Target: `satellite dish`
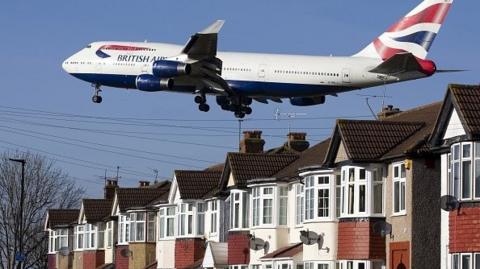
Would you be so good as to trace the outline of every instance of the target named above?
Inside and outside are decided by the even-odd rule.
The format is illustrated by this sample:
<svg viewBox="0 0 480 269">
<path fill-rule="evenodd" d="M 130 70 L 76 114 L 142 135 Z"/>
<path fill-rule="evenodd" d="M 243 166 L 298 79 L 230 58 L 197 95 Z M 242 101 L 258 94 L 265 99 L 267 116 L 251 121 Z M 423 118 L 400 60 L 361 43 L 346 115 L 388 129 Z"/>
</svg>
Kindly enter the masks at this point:
<svg viewBox="0 0 480 269">
<path fill-rule="evenodd" d="M 304 230 L 300 231 L 300 239 L 303 244 L 308 245 L 312 245 L 319 242 L 321 239 L 321 243 L 323 246 L 323 236 L 317 234 L 317 233 L 307 230 Z"/>
<path fill-rule="evenodd" d="M 250 235 L 250 242 L 249 240 L 250 249 L 257 251 L 263 249 L 267 246 L 268 246 L 268 242 L 266 242 L 262 239 L 261 238 L 257 238 L 253 235 Z"/>
<path fill-rule="evenodd" d="M 131 251 L 128 249 L 125 248 L 120 251 L 120 255 L 123 257 L 128 257 L 132 256 L 132 251 Z"/>
<path fill-rule="evenodd" d="M 460 203 L 454 196 L 449 195 L 445 195 L 440 198 L 441 207 L 443 210 L 448 212 L 453 211 L 460 208 Z"/>
<path fill-rule="evenodd" d="M 388 234 L 389 235 L 391 235 L 392 231 L 392 225 L 388 223 L 385 221 L 377 221 L 373 226 L 373 230 L 374 234 L 379 235 L 382 237 L 384 237 Z"/>
<path fill-rule="evenodd" d="M 62 256 L 68 256 L 70 253 L 70 251 L 68 247 L 63 247 L 59 249 L 59 254 Z"/>
</svg>

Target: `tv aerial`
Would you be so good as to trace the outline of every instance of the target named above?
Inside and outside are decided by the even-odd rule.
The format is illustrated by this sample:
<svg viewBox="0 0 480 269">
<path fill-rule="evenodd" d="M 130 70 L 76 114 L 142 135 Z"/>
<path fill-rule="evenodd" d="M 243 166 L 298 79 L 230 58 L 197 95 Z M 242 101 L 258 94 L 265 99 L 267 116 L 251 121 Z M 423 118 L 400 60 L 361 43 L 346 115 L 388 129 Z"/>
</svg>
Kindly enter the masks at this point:
<svg viewBox="0 0 480 269">
<path fill-rule="evenodd" d="M 308 114 L 306 113 L 288 112 L 280 112 L 280 109 L 277 107 L 274 113 L 275 119 L 276 120 L 282 120 L 282 118 L 286 118 L 288 121 L 288 130 L 289 134 L 291 132 L 291 128 L 292 120 L 300 116 L 305 116 Z"/>
<path fill-rule="evenodd" d="M 264 249 L 264 252 L 267 253 L 268 251 L 269 243 L 260 238 L 255 237 L 255 235 L 250 234 L 249 237 L 250 238 L 249 243 L 250 249 L 257 251 L 260 250 Z"/>
<path fill-rule="evenodd" d="M 324 233 L 318 234 L 314 232 L 307 229 L 308 230 L 304 230 L 300 231 L 300 240 L 303 244 L 307 245 L 311 245 L 318 244 L 318 249 L 321 250 L 325 250 L 329 253 L 329 248 L 327 247 L 323 248 L 324 242 Z"/>
<path fill-rule="evenodd" d="M 379 221 L 375 223 L 372 228 L 374 234 L 379 235 L 382 237 L 386 237 L 386 235 L 390 235 L 391 238 L 392 232 L 392 225 L 389 223 L 385 221 Z"/>
<path fill-rule="evenodd" d="M 59 249 L 59 254 L 62 256 L 68 256 L 70 253 L 70 251 L 68 247 L 63 247 Z"/>
<path fill-rule="evenodd" d="M 131 254 L 133 254 L 131 250 L 125 248 L 120 251 L 120 255 L 123 257 L 129 257 L 133 255 Z"/>
<path fill-rule="evenodd" d="M 453 196 L 449 195 L 443 195 L 440 200 L 441 208 L 445 211 L 449 212 L 460 209 L 461 205 L 461 204 L 458 200 L 458 199 Z"/>
</svg>

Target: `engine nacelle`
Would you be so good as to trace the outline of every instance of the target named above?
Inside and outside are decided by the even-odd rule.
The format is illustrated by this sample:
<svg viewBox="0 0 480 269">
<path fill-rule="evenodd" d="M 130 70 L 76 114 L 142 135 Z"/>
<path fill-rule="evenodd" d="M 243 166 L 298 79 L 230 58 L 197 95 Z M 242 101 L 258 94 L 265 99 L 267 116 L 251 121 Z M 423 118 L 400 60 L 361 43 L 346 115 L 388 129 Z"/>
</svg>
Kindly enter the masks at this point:
<svg viewBox="0 0 480 269">
<path fill-rule="evenodd" d="M 188 64 L 176 61 L 163 60 L 160 60 L 153 62 L 152 71 L 153 75 L 160 78 L 170 78 L 190 74 L 191 70 L 191 66 Z"/>
<path fill-rule="evenodd" d="M 437 69 L 436 65 L 433 61 L 429 60 L 416 59 L 421 67 L 421 72 L 428 76 L 431 76 L 436 73 Z"/>
<path fill-rule="evenodd" d="M 174 85 L 174 80 L 170 78 L 159 78 L 152 75 L 147 74 L 143 74 L 136 77 L 136 86 L 138 90 L 143 91 L 149 92 L 153 92 L 172 89 Z"/>
<path fill-rule="evenodd" d="M 326 98 L 324 97 L 326 96 L 320 96 L 318 97 L 296 97 L 290 98 L 290 103 L 295 106 L 310 106 L 317 105 L 325 103 Z"/>
</svg>

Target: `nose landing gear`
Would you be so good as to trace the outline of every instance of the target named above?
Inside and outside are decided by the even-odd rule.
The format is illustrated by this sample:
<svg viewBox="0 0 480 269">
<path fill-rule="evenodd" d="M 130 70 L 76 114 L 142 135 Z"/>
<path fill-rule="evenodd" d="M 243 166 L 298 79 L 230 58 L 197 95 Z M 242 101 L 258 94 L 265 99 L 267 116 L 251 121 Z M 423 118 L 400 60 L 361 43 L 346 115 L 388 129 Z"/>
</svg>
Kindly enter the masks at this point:
<svg viewBox="0 0 480 269">
<path fill-rule="evenodd" d="M 102 85 L 96 84 L 93 86 L 95 87 L 94 94 L 92 97 L 92 101 L 93 103 L 97 103 L 98 104 L 102 102 L 102 97 L 99 95 L 102 90 L 101 91 L 100 86 Z"/>
</svg>

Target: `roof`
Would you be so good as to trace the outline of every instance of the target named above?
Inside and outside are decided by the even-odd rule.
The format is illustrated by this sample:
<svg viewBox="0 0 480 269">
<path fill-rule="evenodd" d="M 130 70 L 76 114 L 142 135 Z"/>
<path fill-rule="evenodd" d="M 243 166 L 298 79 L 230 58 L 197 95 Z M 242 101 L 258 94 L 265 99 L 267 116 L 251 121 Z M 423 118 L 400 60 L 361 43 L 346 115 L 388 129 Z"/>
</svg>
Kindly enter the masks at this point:
<svg viewBox="0 0 480 269">
<path fill-rule="evenodd" d="M 278 249 L 260 258 L 263 259 L 269 259 L 284 258 L 288 258 L 293 257 L 302 252 L 303 252 L 303 243 L 294 243 L 296 244 L 291 244 L 287 246 Z"/>
<path fill-rule="evenodd" d="M 298 159 L 275 174 L 275 178 L 279 179 L 297 177 L 299 169 L 304 168 L 311 166 L 319 166 L 323 164 L 331 139 L 329 138 L 315 145 L 304 151 L 299 155 Z"/>
<path fill-rule="evenodd" d="M 54 229 L 52 228 L 63 227 L 67 227 L 77 222 L 79 215 L 80 210 L 78 209 L 49 209 L 47 215 L 48 213 L 47 222 L 47 228 Z"/>
<path fill-rule="evenodd" d="M 227 161 L 229 170 L 233 175 L 236 187 L 241 188 L 245 188 L 247 185 L 247 181 L 251 179 L 271 177 L 291 163 L 298 159 L 299 154 L 279 154 L 257 153 L 227 153 Z M 222 182 L 225 186 L 228 181 L 228 176 L 225 169 L 222 178 Z"/>
<path fill-rule="evenodd" d="M 165 180 L 162 184 L 158 184 L 155 188 L 148 187 L 132 188 L 118 188 L 116 191 L 116 195 L 118 204 L 120 211 L 124 212 L 129 209 L 144 207 L 149 205 L 154 202 L 159 203 L 163 201 L 167 201 L 171 183 Z"/>
<path fill-rule="evenodd" d="M 100 199 L 83 199 L 83 211 L 86 219 L 89 223 L 102 221 L 105 218 L 109 216 L 111 211 L 112 205 L 112 200 Z"/>
<path fill-rule="evenodd" d="M 218 186 L 219 181 L 221 177 L 222 173 L 221 171 L 206 171 L 176 170 L 175 175 L 181 199 L 200 199 L 211 192 L 216 190 Z"/>
<path fill-rule="evenodd" d="M 342 141 L 349 160 L 357 162 L 365 162 L 378 161 L 398 157 L 405 154 L 414 153 L 420 153 L 429 149 L 427 142 L 430 135 L 433 129 L 434 123 L 441 106 L 441 102 L 437 102 L 431 104 L 419 107 L 403 112 L 398 113 L 382 120 L 338 120 L 327 155 L 326 163 L 331 166 L 335 160 L 336 154 L 340 144 Z"/>
</svg>

